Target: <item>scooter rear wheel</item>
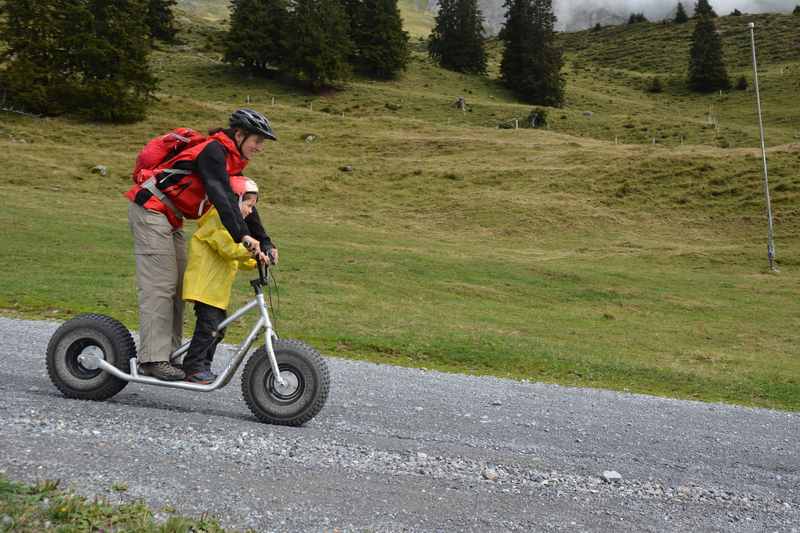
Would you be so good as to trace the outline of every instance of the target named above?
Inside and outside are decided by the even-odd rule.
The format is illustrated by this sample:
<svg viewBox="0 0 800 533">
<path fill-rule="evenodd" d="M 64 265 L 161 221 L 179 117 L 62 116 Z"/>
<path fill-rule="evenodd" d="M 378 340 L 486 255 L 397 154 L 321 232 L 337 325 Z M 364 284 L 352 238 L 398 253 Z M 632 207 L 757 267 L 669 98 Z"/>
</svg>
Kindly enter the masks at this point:
<svg viewBox="0 0 800 533">
<path fill-rule="evenodd" d="M 119 392 L 127 385 L 127 381 L 122 380 L 100 369 L 90 369 L 81 364 L 79 356 L 90 351 L 101 354 L 106 361 L 125 372 L 129 371 L 129 359 L 136 356 L 136 347 L 130 332 L 118 321 L 110 317 L 97 314 L 84 314 L 67 321 L 58 328 L 49 341 L 46 360 L 48 373 L 53 384 L 68 398 L 95 400 L 106 400 Z"/>
<path fill-rule="evenodd" d="M 246 403 L 255 416 L 263 422 L 279 425 L 298 426 L 305 424 L 318 414 L 326 402 L 330 385 L 329 371 L 324 360 L 317 351 L 302 342 L 294 340 L 276 339 L 273 346 L 281 376 L 287 384 L 282 387 L 275 379 L 265 347 L 258 348 L 249 359 L 242 373 L 242 392 Z"/>
</svg>

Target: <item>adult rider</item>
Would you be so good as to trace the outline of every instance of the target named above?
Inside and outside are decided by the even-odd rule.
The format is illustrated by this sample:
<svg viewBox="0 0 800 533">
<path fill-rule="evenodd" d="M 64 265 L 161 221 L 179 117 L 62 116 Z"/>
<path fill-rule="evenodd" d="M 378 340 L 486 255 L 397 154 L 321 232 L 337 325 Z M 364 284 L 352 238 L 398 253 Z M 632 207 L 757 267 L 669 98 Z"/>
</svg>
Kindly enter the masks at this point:
<svg viewBox="0 0 800 533">
<path fill-rule="evenodd" d="M 140 324 L 140 340 L 138 354 L 141 373 L 163 380 L 182 380 L 186 376 L 181 369 L 171 364 L 169 357 L 182 341 L 183 315 L 182 281 L 186 263 L 186 241 L 182 230 L 183 218 L 198 219 L 213 205 L 218 211 L 223 224 L 235 242 L 244 244 L 259 261 L 266 262 L 269 255 L 273 262 L 277 261 L 277 252 L 263 226 L 256 210 L 243 219 L 230 184 L 230 176 L 241 175 L 249 160 L 263 150 L 265 140 L 277 140 L 268 119 L 259 113 L 249 109 L 239 109 L 231 115 L 228 128 L 211 129 L 206 140 L 181 152 L 155 169 L 142 171 L 139 184 L 133 186 L 126 194 L 131 203 L 129 207 L 129 226 L 133 234 Z"/>
</svg>

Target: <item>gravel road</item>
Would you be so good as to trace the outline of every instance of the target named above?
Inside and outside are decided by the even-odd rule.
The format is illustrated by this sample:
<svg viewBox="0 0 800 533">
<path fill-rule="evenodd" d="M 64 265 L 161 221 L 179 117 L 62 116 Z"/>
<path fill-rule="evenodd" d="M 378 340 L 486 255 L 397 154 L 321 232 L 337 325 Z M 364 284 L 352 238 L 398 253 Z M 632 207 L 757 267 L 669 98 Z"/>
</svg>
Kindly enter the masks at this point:
<svg viewBox="0 0 800 533">
<path fill-rule="evenodd" d="M 47 341 L 58 324 L 0 318 L 0 469 L 15 480 L 59 479 L 80 494 L 105 496 L 114 501 L 144 500 L 156 510 L 169 506 L 186 515 L 214 514 L 225 526 L 262 531 L 616 531 L 774 531 L 800 533 L 800 414 L 666 399 L 638 395 L 442 373 L 328 358 L 332 379 L 331 397 L 319 416 L 301 429 L 258 424 L 241 399 L 238 376 L 227 388 L 211 393 L 194 393 L 131 384 L 112 400 L 100 403 L 64 399 L 47 378 L 44 359 Z M 126 483 L 129 489 L 121 494 L 111 490 L 114 483 Z M 218 360 L 227 361 L 233 349 L 222 347 Z"/>
</svg>

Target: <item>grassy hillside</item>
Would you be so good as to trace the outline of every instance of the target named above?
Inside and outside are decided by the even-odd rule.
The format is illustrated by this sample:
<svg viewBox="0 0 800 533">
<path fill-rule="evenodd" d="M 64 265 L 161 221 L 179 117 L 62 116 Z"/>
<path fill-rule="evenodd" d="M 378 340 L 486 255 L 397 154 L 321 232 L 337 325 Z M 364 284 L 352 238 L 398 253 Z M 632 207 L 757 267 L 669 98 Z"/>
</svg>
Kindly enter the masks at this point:
<svg viewBox="0 0 800 533">
<path fill-rule="evenodd" d="M 707 144 L 725 148 L 758 147 L 760 142 L 753 90 L 697 95 L 686 90 L 685 81 L 692 25 L 642 23 L 560 35 L 565 49 L 567 91 L 565 108 L 550 111 L 550 131 L 620 143 L 643 143 L 676 146 L 683 144 Z M 181 34 L 199 54 L 171 54 L 157 60 L 157 69 L 172 91 L 181 84 L 180 76 L 201 77 L 208 83 L 200 96 L 214 98 L 238 93 L 256 98 L 280 97 L 279 102 L 362 118 L 389 115 L 403 118 L 432 120 L 442 124 L 493 128 L 528 116 L 531 106 L 518 103 L 498 82 L 501 49 L 496 41 L 490 43 L 489 77 L 463 75 L 439 69 L 428 60 L 423 41 L 415 41 L 410 67 L 401 81 L 388 83 L 354 80 L 344 92 L 317 97 L 287 85 L 266 85 L 266 95 L 260 83 L 246 84 L 230 91 L 240 76 L 220 62 L 218 27 L 194 21 L 191 34 Z M 761 86 L 768 141 L 772 146 L 800 142 L 800 108 L 795 101 L 800 85 L 800 50 L 800 17 L 789 15 L 758 15 L 742 17 L 720 17 L 730 75 L 734 81 L 743 74 L 752 83 L 747 21 L 755 21 L 758 29 Z M 645 90 L 656 74 L 665 83 L 665 93 L 651 94 Z M 468 102 L 468 113 L 456 113 L 451 104 L 461 95 Z M 216 44 L 208 45 L 210 35 Z"/>
<path fill-rule="evenodd" d="M 209 22 L 220 22 L 228 19 L 230 12 L 230 2 L 217 0 L 178 0 L 177 4 L 178 8 L 176 11 L 176 18 L 180 19 L 182 15 L 186 16 L 189 20 L 194 19 L 198 19 Z"/>
<path fill-rule="evenodd" d="M 230 2 L 217 0 L 178 0 L 178 16 L 182 14 L 189 19 L 198 19 L 208 22 L 218 23 L 228 19 L 230 12 Z M 434 24 L 432 13 L 426 10 L 427 2 L 420 0 L 399 0 L 398 4 L 404 23 L 405 28 L 413 38 L 427 37 Z"/>
<path fill-rule="evenodd" d="M 583 68 L 572 69 L 579 52 L 570 52 L 568 107 L 551 111 L 551 130 L 497 130 L 496 123 L 528 112 L 494 81 L 441 71 L 418 52 L 401 80 L 383 83 L 355 79 L 339 91 L 317 96 L 285 83 L 256 78 L 218 63 L 218 50 L 204 39 L 219 29 L 197 20 L 182 45 L 160 47 L 151 57 L 162 86 L 148 121 L 124 126 L 85 124 L 65 118 L 39 119 L 3 113 L 0 128 L 0 161 L 8 178 L 0 184 L 0 224 L 6 229 L 0 242 L 0 307 L 4 314 L 60 319 L 88 310 L 109 313 L 137 328 L 131 250 L 123 197 L 134 155 L 148 137 L 180 124 L 203 128 L 222 123 L 231 110 L 246 103 L 269 114 L 281 138 L 247 170 L 266 191 L 260 208 L 281 250 L 281 311 L 277 325 L 282 336 L 304 338 L 328 354 L 402 364 L 793 409 L 800 409 L 800 362 L 797 358 L 800 221 L 800 146 L 787 140 L 769 151 L 780 274 L 767 273 L 758 139 L 746 125 L 731 127 L 743 140 L 724 149 L 698 118 L 675 113 L 677 101 L 693 114 L 707 109 L 707 97 L 676 93 L 651 97 L 628 80 L 608 79 L 609 67 L 583 58 Z M 685 142 L 647 142 L 642 124 L 685 129 Z M 450 105 L 458 95 L 466 95 L 471 111 L 461 113 Z M 96 164 L 108 165 L 111 175 L 103 178 L 89 171 Z M 237 303 L 249 296 L 243 275 L 236 292 Z M 767 66 L 766 78 L 783 85 L 775 66 Z M 729 95 L 729 108 L 751 106 Z M 629 136 L 613 140 L 618 125 Z"/>
<path fill-rule="evenodd" d="M 434 14 L 426 9 L 427 5 L 427 0 L 399 0 L 398 4 L 404 24 L 404 28 L 412 38 L 418 39 L 423 38 L 427 38 L 435 24 L 434 18 Z"/>
<path fill-rule="evenodd" d="M 632 71 L 685 76 L 687 71 L 688 53 L 695 22 L 691 21 L 685 24 L 663 23 L 659 22 L 628 25 L 608 26 L 596 31 L 592 29 L 578 32 L 560 34 L 563 44 L 576 60 L 592 63 L 597 66 Z M 751 59 L 751 43 L 748 25 L 752 21 L 756 27 L 758 59 L 761 64 L 778 64 L 787 62 L 800 61 L 800 49 L 796 45 L 800 27 L 800 17 L 789 14 L 757 14 L 738 16 L 724 16 L 716 19 L 723 45 L 724 55 L 728 69 L 748 71 L 752 68 Z"/>
<path fill-rule="evenodd" d="M 617 136 L 626 142 L 646 142 L 655 138 L 658 143 L 700 142 L 724 147 L 757 146 L 759 141 L 753 89 L 749 22 L 755 23 L 762 96 L 768 139 L 773 144 L 800 142 L 800 106 L 796 105 L 800 87 L 800 16 L 772 14 L 768 15 L 728 16 L 717 19 L 723 43 L 725 60 L 732 82 L 744 75 L 750 84 L 749 90 L 699 96 L 688 92 L 685 86 L 693 23 L 679 24 L 647 23 L 606 27 L 599 31 L 588 30 L 560 35 L 568 61 L 569 105 L 586 109 L 603 116 L 600 121 L 584 120 L 582 124 L 571 125 L 573 132 L 612 140 Z M 647 94 L 645 89 L 655 75 L 665 83 L 665 93 L 655 95 Z"/>
</svg>

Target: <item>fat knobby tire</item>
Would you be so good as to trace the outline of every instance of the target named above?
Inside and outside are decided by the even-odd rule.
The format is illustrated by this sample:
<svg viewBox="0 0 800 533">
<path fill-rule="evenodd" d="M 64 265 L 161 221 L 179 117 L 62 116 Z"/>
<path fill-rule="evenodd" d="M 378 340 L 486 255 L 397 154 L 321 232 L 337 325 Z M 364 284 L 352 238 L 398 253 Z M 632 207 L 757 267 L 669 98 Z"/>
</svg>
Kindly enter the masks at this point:
<svg viewBox="0 0 800 533">
<path fill-rule="evenodd" d="M 101 370 L 87 370 L 77 363 L 77 356 L 83 349 L 90 348 L 101 350 L 106 361 L 125 372 L 129 372 L 129 359 L 136 356 L 136 346 L 128 329 L 118 321 L 108 316 L 96 314 L 84 314 L 75 317 L 61 325 L 52 336 L 48 344 L 46 362 L 49 376 L 54 385 L 68 398 L 102 401 L 114 396 L 126 386 L 127 382 Z"/>
<path fill-rule="evenodd" d="M 330 386 L 330 377 L 327 365 L 319 353 L 311 347 L 297 340 L 275 339 L 273 347 L 281 374 L 290 373 L 298 385 L 295 393 L 282 397 L 272 387 L 274 379 L 266 348 L 262 346 L 251 355 L 242 373 L 242 391 L 245 402 L 253 413 L 260 421 L 276 425 L 299 426 L 308 422 L 320 412 L 327 399 Z"/>
</svg>

